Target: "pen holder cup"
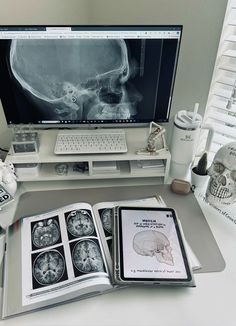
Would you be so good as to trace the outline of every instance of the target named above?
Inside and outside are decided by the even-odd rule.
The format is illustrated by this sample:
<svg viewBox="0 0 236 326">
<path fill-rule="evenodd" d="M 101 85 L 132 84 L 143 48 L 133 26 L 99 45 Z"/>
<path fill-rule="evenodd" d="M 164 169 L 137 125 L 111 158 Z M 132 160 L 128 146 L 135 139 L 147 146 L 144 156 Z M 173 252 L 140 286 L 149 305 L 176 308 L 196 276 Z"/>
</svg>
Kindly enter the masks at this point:
<svg viewBox="0 0 236 326">
<path fill-rule="evenodd" d="M 204 190 L 209 180 L 209 175 L 200 175 L 194 172 L 194 168 L 192 168 L 191 171 L 191 180 L 192 190 Z"/>
</svg>

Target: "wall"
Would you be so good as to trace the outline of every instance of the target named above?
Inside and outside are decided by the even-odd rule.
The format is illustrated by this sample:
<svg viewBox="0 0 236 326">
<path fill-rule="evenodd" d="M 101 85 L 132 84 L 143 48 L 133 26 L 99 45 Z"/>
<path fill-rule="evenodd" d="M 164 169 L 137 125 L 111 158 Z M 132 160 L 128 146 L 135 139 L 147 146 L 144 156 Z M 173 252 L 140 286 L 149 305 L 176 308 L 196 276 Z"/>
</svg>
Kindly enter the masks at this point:
<svg viewBox="0 0 236 326">
<path fill-rule="evenodd" d="M 223 0 L 217 1 L 217 6 L 215 0 L 110 0 L 70 0 L 66 1 L 58 0 L 22 0 L 19 2 L 12 0 L 0 1 L 0 24 L 64 24 L 68 23 L 73 24 L 172 24 L 183 24 L 184 27 L 173 99 L 170 123 L 165 125 L 167 129 L 167 134 L 170 138 L 173 116 L 178 110 L 192 108 L 195 102 L 200 102 L 200 113 L 204 112 L 206 102 L 214 65 L 216 53 L 223 21 L 224 17 L 227 0 Z M 0 147 L 8 146 L 10 137 L 3 114 L 0 106 Z"/>
</svg>

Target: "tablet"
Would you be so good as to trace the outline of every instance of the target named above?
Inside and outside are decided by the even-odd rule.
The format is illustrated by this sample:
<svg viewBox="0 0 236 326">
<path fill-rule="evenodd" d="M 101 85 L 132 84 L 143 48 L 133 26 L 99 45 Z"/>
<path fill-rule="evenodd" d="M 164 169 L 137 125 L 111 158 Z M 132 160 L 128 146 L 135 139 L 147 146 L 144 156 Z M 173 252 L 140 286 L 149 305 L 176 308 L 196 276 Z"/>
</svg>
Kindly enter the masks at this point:
<svg viewBox="0 0 236 326">
<path fill-rule="evenodd" d="M 183 236 L 175 210 L 171 208 L 123 207 L 117 207 L 114 216 L 114 230 L 113 253 L 114 260 L 113 269 L 114 282 L 120 284 L 158 284 L 195 286 L 195 284 L 186 251 L 184 245 Z"/>
</svg>

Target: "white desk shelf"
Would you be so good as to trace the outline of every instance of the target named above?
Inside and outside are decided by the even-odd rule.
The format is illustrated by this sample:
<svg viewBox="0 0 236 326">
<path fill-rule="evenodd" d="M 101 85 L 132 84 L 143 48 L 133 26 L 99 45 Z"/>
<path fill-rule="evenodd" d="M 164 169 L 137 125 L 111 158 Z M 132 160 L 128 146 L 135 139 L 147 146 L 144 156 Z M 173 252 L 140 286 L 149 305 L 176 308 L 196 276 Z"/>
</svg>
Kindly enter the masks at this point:
<svg viewBox="0 0 236 326">
<path fill-rule="evenodd" d="M 39 133 L 40 144 L 39 153 L 32 155 L 28 154 L 18 155 L 20 154 L 12 155 L 10 152 L 7 156 L 6 161 L 12 162 L 17 167 L 19 167 L 19 172 L 22 165 L 35 163 L 38 164 L 38 174 L 27 173 L 26 168 L 24 173 L 18 172 L 17 177 L 18 181 L 46 181 L 77 180 L 100 179 L 118 179 L 156 178 L 157 183 L 165 183 L 168 177 L 170 161 L 170 153 L 168 150 L 158 155 L 137 155 L 136 152 L 138 149 L 145 148 L 149 130 L 148 128 L 130 128 L 125 129 L 128 149 L 128 153 L 120 154 L 62 155 L 54 155 L 54 147 L 56 139 L 57 131 L 55 130 L 38 131 Z M 59 175 L 54 168 L 60 163 L 64 163 L 67 167 L 67 173 Z M 85 172 L 75 171 L 76 164 L 82 163 L 84 161 L 88 168 Z M 113 166 L 109 167 L 109 162 L 116 162 L 117 171 Z M 140 166 L 140 161 L 145 162 L 150 162 L 150 166 L 146 167 L 147 163 Z M 96 162 L 100 162 L 99 168 L 95 168 Z M 104 167 L 101 166 L 103 161 Z"/>
</svg>

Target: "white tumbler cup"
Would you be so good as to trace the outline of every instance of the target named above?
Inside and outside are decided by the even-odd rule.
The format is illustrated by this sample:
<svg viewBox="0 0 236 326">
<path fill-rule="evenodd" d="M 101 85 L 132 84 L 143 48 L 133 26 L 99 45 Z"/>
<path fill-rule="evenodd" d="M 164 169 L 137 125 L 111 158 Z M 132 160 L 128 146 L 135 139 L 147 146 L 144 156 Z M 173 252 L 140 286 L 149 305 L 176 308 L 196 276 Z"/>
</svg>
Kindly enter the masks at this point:
<svg viewBox="0 0 236 326">
<path fill-rule="evenodd" d="M 196 152 L 198 140 L 201 129 L 202 119 L 201 115 L 196 113 L 184 110 L 180 110 L 175 116 L 174 121 L 174 126 L 172 135 L 171 148 L 171 174 L 175 177 L 182 177 L 182 174 L 188 171 L 189 167 L 193 160 Z"/>
</svg>

